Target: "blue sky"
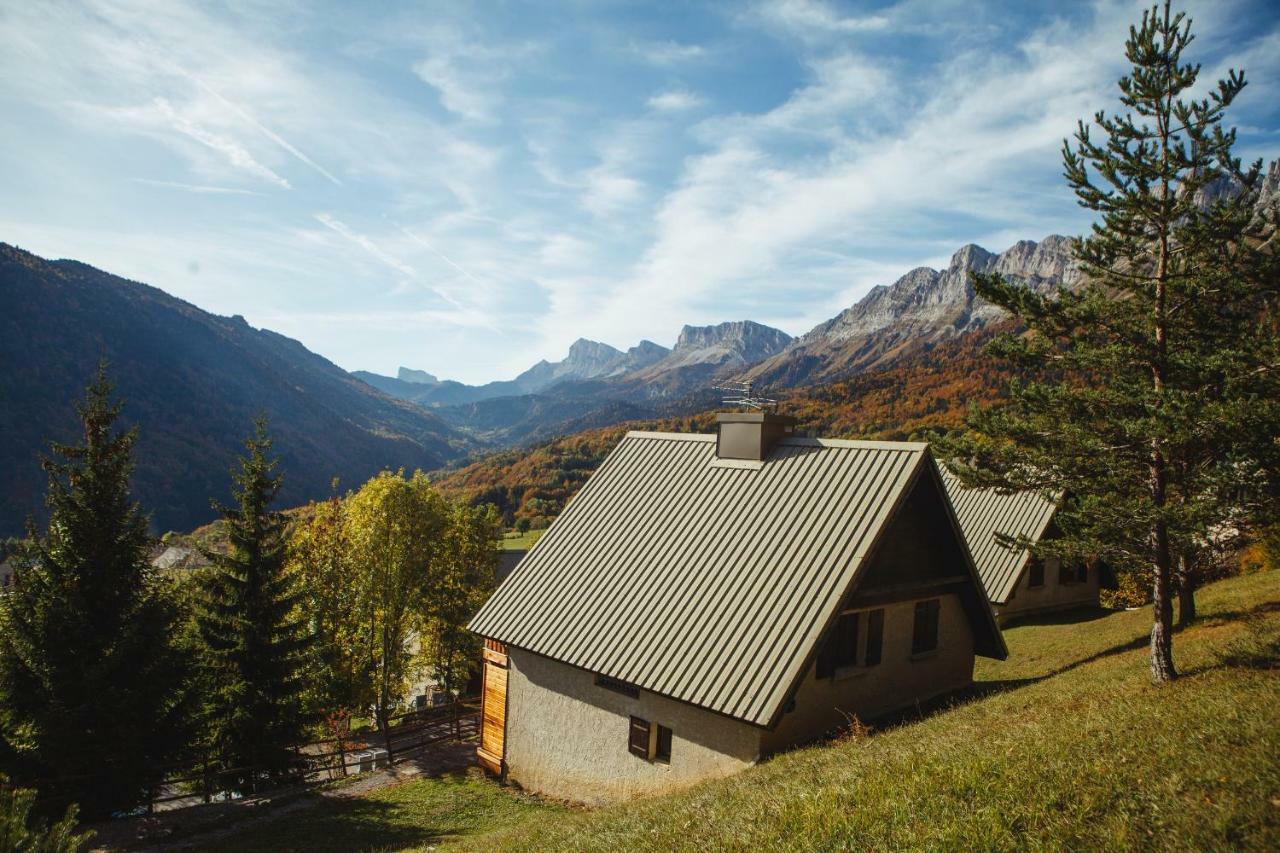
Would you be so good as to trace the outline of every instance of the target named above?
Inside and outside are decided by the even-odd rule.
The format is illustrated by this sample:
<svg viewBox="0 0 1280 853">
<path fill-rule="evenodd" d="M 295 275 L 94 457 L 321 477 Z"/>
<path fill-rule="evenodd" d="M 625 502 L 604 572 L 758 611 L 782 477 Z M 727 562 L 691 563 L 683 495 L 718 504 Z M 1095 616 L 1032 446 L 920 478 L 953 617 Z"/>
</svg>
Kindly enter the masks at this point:
<svg viewBox="0 0 1280 853">
<path fill-rule="evenodd" d="M 805 0 L 741 4 L 479 3 L 98 2 L 0 2 L 0 239 L 51 257 L 72 257 L 154 285 L 212 311 L 288 334 L 346 368 L 392 372 L 402 364 L 470 382 L 510 377 L 539 358 L 559 358 L 579 335 L 626 347 L 645 337 L 670 346 L 681 325 L 750 318 L 800 334 L 913 266 L 942 264 L 964 242 L 1000 251 L 1018 239 L 1078 233 L 1089 223 L 1061 181 L 1059 145 L 1080 118 L 1113 106 L 1124 38 L 1143 3 L 833 3 Z M 1267 0 L 1187 3 L 1199 37 L 1191 50 L 1209 78 L 1243 65 L 1252 82 L 1231 113 L 1245 158 L 1280 156 L 1280 9 Z"/>
</svg>

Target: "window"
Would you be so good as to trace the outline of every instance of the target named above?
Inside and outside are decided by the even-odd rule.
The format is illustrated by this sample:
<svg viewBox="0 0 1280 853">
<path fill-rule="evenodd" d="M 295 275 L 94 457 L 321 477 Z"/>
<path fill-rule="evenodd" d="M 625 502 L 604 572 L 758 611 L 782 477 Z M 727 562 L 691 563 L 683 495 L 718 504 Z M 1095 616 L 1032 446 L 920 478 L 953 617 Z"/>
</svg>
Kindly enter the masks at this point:
<svg viewBox="0 0 1280 853">
<path fill-rule="evenodd" d="M 630 720 L 630 726 L 628 744 L 628 748 L 631 753 L 648 760 L 650 743 L 650 723 L 646 720 L 632 716 Z"/>
<path fill-rule="evenodd" d="M 932 651 L 937 648 L 938 634 L 938 624 L 940 605 L 940 599 L 931 599 L 915 603 L 912 648 L 912 654 L 917 655 Z"/>
<path fill-rule="evenodd" d="M 1063 564 L 1060 569 L 1059 583 L 1064 585 L 1080 583 L 1085 583 L 1088 579 L 1088 571 L 1086 565 L 1071 565 Z"/>
<path fill-rule="evenodd" d="M 832 677 L 837 669 L 855 665 L 857 658 L 858 626 L 858 613 L 849 613 L 840 615 L 819 652 L 817 664 L 817 678 Z"/>
<path fill-rule="evenodd" d="M 595 685 L 632 698 L 638 698 L 639 692 L 635 686 L 619 680 L 602 675 L 595 675 Z"/>
<path fill-rule="evenodd" d="M 1029 568 L 1029 577 L 1028 586 L 1032 588 L 1044 587 L 1045 568 L 1043 560 L 1036 558 L 1032 558 Z"/>
<path fill-rule="evenodd" d="M 872 611 L 845 613 L 840 615 L 819 652 L 817 663 L 817 678 L 833 677 L 838 670 L 861 665 L 872 666 L 880 663 L 881 657 L 884 614 L 883 608 Z M 859 660 L 859 646 L 863 648 L 863 660 Z M 865 642 L 862 638 L 865 629 Z"/>
<path fill-rule="evenodd" d="M 884 609 L 876 609 L 868 613 L 867 637 L 865 650 L 864 665 L 868 667 L 877 665 L 881 662 L 884 618 Z"/>
<path fill-rule="evenodd" d="M 669 762 L 671 754 L 672 732 L 668 727 L 657 724 L 652 724 L 646 720 L 631 716 L 628 740 L 628 751 L 642 759 Z"/>
<path fill-rule="evenodd" d="M 670 763 L 671 753 L 672 731 L 667 727 L 658 724 L 657 729 L 656 745 L 654 752 L 654 760 Z"/>
</svg>

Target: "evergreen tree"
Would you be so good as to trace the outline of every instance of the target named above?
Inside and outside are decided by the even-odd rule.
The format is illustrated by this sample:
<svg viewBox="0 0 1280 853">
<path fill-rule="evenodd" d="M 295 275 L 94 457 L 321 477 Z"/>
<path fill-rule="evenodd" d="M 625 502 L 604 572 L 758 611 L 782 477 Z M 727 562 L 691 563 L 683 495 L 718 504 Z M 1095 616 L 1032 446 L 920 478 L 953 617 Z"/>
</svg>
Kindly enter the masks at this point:
<svg viewBox="0 0 1280 853">
<path fill-rule="evenodd" d="M 1179 564 L 1190 569 L 1224 532 L 1266 515 L 1262 500 L 1249 504 L 1241 495 L 1267 495 L 1279 415 L 1277 373 L 1280 362 L 1275 333 L 1276 259 L 1262 242 L 1273 221 L 1254 215 L 1261 163 L 1244 172 L 1231 152 L 1236 132 L 1221 129 L 1225 111 L 1244 87 L 1244 76 L 1233 71 L 1203 98 L 1184 99 L 1196 82 L 1199 66 L 1183 63 L 1182 52 L 1193 41 L 1189 21 L 1166 5 L 1146 12 L 1125 45 L 1133 72 L 1118 82 L 1125 114 L 1094 116 L 1101 140 L 1081 121 L 1073 143 L 1064 143 L 1065 176 L 1083 206 L 1100 214 L 1090 236 L 1077 242 L 1076 255 L 1087 281 L 1080 290 L 1043 298 L 996 275 L 974 277 L 978 294 L 1018 316 L 1031 334 L 1003 336 L 991 348 L 1025 371 L 1007 406 L 973 414 L 968 437 L 942 447 L 958 474 L 970 484 L 1064 492 L 1069 496 L 1058 520 L 1067 536 L 1043 550 L 1074 557 L 1101 556 L 1117 567 L 1149 571 L 1152 579 L 1151 673 L 1156 682 L 1177 677 L 1172 654 L 1172 601 Z M 1190 603 L 1193 584 L 1183 589 Z"/>
<path fill-rule="evenodd" d="M 306 637 L 296 607 L 298 596 L 291 576 L 285 572 L 285 548 L 282 517 L 269 509 L 282 481 L 274 472 L 277 462 L 267 457 L 271 447 L 264 419 L 258 419 L 234 478 L 236 506 L 229 508 L 214 504 L 223 516 L 231 553 L 205 552 L 213 564 L 205 577 L 195 620 L 205 648 L 206 680 L 212 690 L 205 709 L 210 744 L 225 784 L 239 791 L 254 791 L 263 783 L 294 779 L 302 768 L 295 747 L 304 740 L 307 724 L 303 699 Z"/>
<path fill-rule="evenodd" d="M 31 789 L 13 787 L 0 775 L 0 853 L 75 853 L 85 848 L 93 836 L 92 832 L 77 833 L 77 808 L 73 805 L 68 807 L 62 818 L 51 825 L 45 825 L 32 815 L 37 798 L 37 792 Z"/>
<path fill-rule="evenodd" d="M 19 557 L 12 589 L 3 597 L 0 642 L 0 722 L 6 769 L 17 784 L 40 788 L 43 803 L 53 811 L 78 802 L 85 817 L 98 818 L 135 807 L 155 785 L 185 739 L 187 667 L 174 648 L 176 611 L 148 564 L 147 520 L 128 494 L 136 430 L 120 433 L 114 429 L 121 407 L 111 402 L 112 389 L 103 364 L 78 411 L 83 427 L 83 444 L 52 446 L 58 461 L 47 459 L 49 521 L 43 537 L 29 524 L 29 544 Z"/>
</svg>

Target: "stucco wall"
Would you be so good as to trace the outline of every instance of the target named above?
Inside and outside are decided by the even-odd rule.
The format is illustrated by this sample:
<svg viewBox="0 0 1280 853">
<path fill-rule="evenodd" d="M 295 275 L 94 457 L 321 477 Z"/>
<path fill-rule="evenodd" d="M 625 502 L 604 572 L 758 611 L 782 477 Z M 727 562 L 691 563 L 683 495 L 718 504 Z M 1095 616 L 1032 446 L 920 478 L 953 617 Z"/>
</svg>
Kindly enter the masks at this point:
<svg viewBox="0 0 1280 853">
<path fill-rule="evenodd" d="M 596 685 L 590 673 L 523 650 L 510 649 L 507 716 L 506 755 L 509 779 L 532 791 L 594 804 L 673 789 L 704 779 L 732 774 L 755 762 L 760 752 L 762 729 L 642 690 L 634 699 Z M 628 732 L 632 714 L 673 730 L 670 763 L 650 762 L 628 752 Z"/>
<path fill-rule="evenodd" d="M 863 721 L 969 685 L 973 680 L 974 646 L 972 629 L 957 594 L 940 596 L 938 644 L 935 652 L 913 660 L 911 653 L 914 619 L 914 600 L 886 605 L 881 664 L 875 666 L 839 670 L 833 678 L 817 679 L 815 666 L 811 665 L 797 694 L 794 711 L 784 714 L 775 731 L 765 734 L 764 751 L 770 753 L 816 738 L 847 721 L 842 711 L 855 714 Z"/>
<path fill-rule="evenodd" d="M 1100 572 L 1096 569 L 1090 569 L 1086 583 L 1063 584 L 1059 583 L 1059 559 L 1050 558 L 1045 561 L 1044 585 L 1036 588 L 1030 587 L 1030 571 L 1024 567 L 1014 592 L 1006 604 L 994 606 L 997 617 L 1003 623 L 1015 618 L 1031 614 L 1099 604 L 1099 580 Z"/>
</svg>

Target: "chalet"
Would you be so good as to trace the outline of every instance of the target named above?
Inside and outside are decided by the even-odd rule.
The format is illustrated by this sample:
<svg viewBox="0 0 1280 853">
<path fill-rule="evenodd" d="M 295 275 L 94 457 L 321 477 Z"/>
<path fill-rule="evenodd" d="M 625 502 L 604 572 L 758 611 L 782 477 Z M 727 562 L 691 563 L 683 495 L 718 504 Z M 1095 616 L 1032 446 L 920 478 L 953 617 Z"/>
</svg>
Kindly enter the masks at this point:
<svg viewBox="0 0 1280 853">
<path fill-rule="evenodd" d="M 1101 570 L 1083 563 L 1065 562 L 1055 557 L 1037 558 L 1026 548 L 1001 544 L 1000 536 L 1037 543 L 1060 535 L 1054 521 L 1058 503 L 1032 491 L 1002 494 L 996 489 L 965 488 L 954 475 L 942 468 L 942 473 L 951 501 L 993 609 L 1001 625 L 1022 617 L 1055 611 L 1098 606 Z"/>
<path fill-rule="evenodd" d="M 469 625 L 485 639 L 480 763 L 534 791 L 593 803 L 657 791 L 735 772 L 774 752 L 814 739 L 857 716 L 864 721 L 970 685 L 975 654 L 1004 659 L 1007 651 L 926 444 L 824 440 L 795 437 L 793 419 L 770 413 L 721 414 L 716 435 L 629 432 Z"/>
</svg>

